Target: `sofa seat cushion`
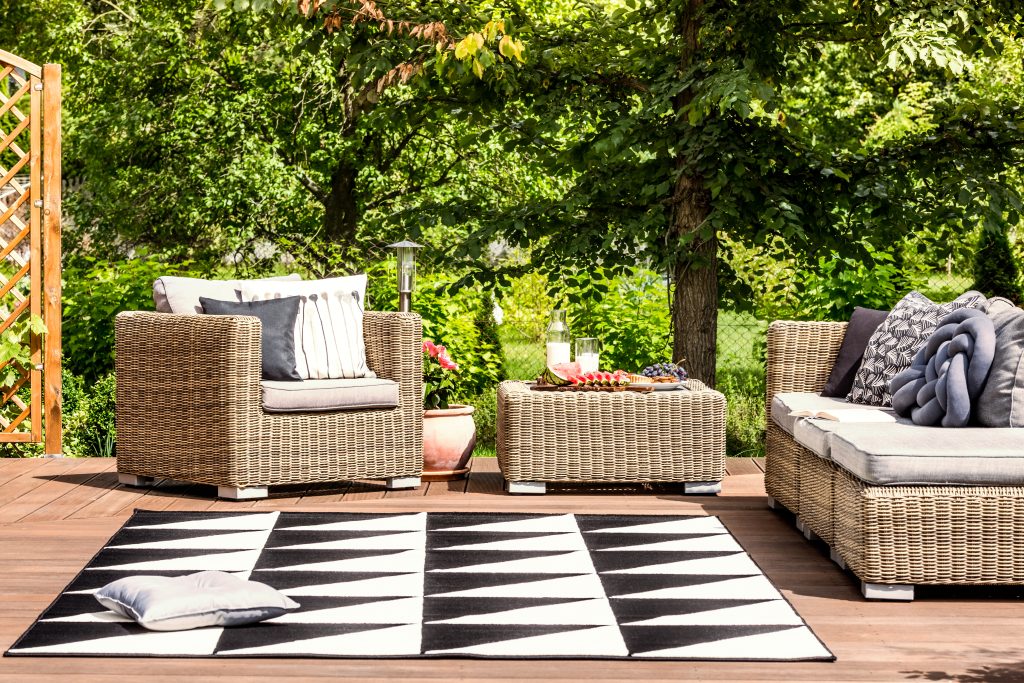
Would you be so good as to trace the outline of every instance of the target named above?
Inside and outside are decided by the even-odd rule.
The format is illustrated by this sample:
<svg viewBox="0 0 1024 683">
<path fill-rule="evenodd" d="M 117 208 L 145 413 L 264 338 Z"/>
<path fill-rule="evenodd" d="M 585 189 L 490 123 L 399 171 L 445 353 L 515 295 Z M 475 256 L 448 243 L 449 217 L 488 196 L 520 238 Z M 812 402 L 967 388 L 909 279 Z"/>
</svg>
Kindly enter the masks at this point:
<svg viewBox="0 0 1024 683">
<path fill-rule="evenodd" d="M 386 409 L 399 407 L 399 386 L 397 382 L 379 378 L 359 378 L 292 381 L 262 381 L 263 409 L 269 413 L 318 412 L 344 410 Z"/>
<path fill-rule="evenodd" d="M 835 421 L 820 419 L 805 419 L 798 419 L 794 426 L 793 439 L 801 445 L 824 459 L 831 459 L 830 453 L 831 449 L 831 435 L 843 424 Z"/>
<path fill-rule="evenodd" d="M 831 433 L 831 460 L 865 482 L 876 485 L 950 485 L 973 486 L 1024 486 L 1024 429 L 966 428 L 953 430 L 902 423 L 896 424 L 842 424 Z"/>
<path fill-rule="evenodd" d="M 771 409 L 771 414 L 773 421 L 790 435 L 794 435 L 794 425 L 798 420 L 805 419 L 789 415 L 795 411 L 823 411 L 848 409 L 869 410 L 883 410 L 882 406 L 853 405 L 844 398 L 827 397 L 811 392 L 790 392 L 776 394 L 773 399 Z"/>
</svg>

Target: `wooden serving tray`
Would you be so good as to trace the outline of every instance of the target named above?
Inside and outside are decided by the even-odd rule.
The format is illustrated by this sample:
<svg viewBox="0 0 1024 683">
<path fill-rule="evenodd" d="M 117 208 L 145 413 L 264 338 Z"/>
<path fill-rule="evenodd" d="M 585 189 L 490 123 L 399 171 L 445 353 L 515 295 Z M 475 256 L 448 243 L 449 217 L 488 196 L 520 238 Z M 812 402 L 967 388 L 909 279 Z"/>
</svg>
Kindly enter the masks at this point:
<svg viewBox="0 0 1024 683">
<path fill-rule="evenodd" d="M 599 386 L 558 386 L 543 384 L 533 384 L 530 389 L 537 391 L 578 392 L 617 392 L 630 391 L 640 393 L 648 393 L 654 391 L 654 386 Z"/>
</svg>

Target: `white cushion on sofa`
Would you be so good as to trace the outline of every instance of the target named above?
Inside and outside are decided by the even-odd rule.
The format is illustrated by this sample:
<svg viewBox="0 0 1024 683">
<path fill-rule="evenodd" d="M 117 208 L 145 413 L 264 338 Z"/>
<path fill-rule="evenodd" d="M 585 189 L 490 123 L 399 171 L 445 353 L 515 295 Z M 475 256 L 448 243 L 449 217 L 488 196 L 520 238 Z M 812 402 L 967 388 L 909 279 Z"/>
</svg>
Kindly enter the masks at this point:
<svg viewBox="0 0 1024 683">
<path fill-rule="evenodd" d="M 240 292 L 242 285 L 248 282 L 287 281 L 301 281 L 301 277 L 298 273 L 259 280 L 216 280 L 171 276 L 164 276 L 154 281 L 153 288 L 154 305 L 157 312 L 179 314 L 203 314 L 203 309 L 199 300 L 202 297 L 225 301 L 241 301 Z"/>
<path fill-rule="evenodd" d="M 391 380 L 376 378 L 308 380 L 299 382 L 265 380 L 261 382 L 264 411 L 270 413 L 319 412 L 345 410 L 390 409 L 399 406 L 399 384 Z"/>
<path fill-rule="evenodd" d="M 252 282 L 242 284 L 241 293 L 243 302 L 294 296 L 303 297 L 295 327 L 296 366 L 299 376 L 305 379 L 329 379 L 375 377 L 374 373 L 367 367 L 365 345 L 363 334 L 363 314 L 368 276 L 362 274 L 322 280 L 293 282 Z"/>
<path fill-rule="evenodd" d="M 898 424 L 841 424 L 831 433 L 831 460 L 865 482 L 877 485 L 952 485 L 975 486 L 1024 486 L 1024 429 L 996 428 L 973 428 L 951 429 L 919 426 L 903 422 Z"/>
<path fill-rule="evenodd" d="M 824 397 L 812 392 L 788 392 L 776 394 L 773 399 L 771 409 L 771 415 L 774 422 L 789 434 L 794 435 L 794 424 L 801 418 L 790 416 L 791 412 L 808 410 L 812 411 L 854 409 L 883 410 L 880 406 L 855 405 L 850 403 L 843 398 Z"/>
</svg>

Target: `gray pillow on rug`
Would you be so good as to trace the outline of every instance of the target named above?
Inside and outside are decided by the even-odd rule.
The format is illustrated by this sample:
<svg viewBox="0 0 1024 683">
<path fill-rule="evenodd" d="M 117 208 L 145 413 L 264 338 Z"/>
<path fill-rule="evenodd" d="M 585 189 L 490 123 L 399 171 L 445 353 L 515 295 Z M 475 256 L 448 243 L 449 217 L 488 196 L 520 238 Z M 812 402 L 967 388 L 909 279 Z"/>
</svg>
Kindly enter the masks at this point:
<svg viewBox="0 0 1024 683">
<path fill-rule="evenodd" d="M 202 314 L 202 308 L 199 299 L 202 295 L 211 299 L 241 301 L 240 291 L 243 284 L 250 282 L 277 281 L 297 281 L 302 279 L 297 273 L 288 275 L 254 280 L 211 280 L 196 278 L 169 276 L 158 278 L 153 285 L 154 304 L 156 312 L 179 314 Z"/>
<path fill-rule="evenodd" d="M 1024 309 L 1001 307 L 993 315 L 990 311 L 996 334 L 996 349 L 992 367 L 986 384 L 978 400 L 977 421 L 985 427 L 1024 427 Z"/>
<path fill-rule="evenodd" d="M 296 296 L 272 300 L 248 302 L 222 301 L 200 296 L 200 302 L 204 313 L 211 315 L 236 315 L 257 317 L 261 322 L 261 372 L 263 380 L 290 381 L 298 381 L 302 380 L 296 369 L 296 355 L 293 332 L 300 305 L 300 298 Z"/>
<path fill-rule="evenodd" d="M 249 624 L 280 616 L 301 606 L 297 603 L 266 584 L 242 579 L 234 575 L 217 571 L 206 571 L 179 577 L 141 576 L 126 577 L 108 584 L 97 591 L 94 596 L 102 605 L 119 615 L 130 618 L 149 630 L 160 631 L 175 631 L 214 626 L 227 627 Z"/>
<path fill-rule="evenodd" d="M 894 376 L 910 367 L 915 356 L 937 326 L 939 321 L 953 311 L 964 308 L 980 308 L 988 301 L 980 292 L 969 291 L 951 302 L 937 305 L 919 292 L 912 291 L 898 303 L 871 336 L 847 400 L 853 403 L 882 406 L 891 406 L 889 384 Z"/>
</svg>

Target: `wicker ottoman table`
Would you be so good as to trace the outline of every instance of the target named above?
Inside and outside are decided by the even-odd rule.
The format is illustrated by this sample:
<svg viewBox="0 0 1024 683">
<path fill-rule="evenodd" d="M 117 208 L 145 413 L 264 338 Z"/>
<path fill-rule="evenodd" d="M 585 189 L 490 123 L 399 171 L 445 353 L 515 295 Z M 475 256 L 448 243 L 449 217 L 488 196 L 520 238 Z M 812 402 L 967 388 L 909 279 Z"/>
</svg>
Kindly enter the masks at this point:
<svg viewBox="0 0 1024 683">
<path fill-rule="evenodd" d="M 505 381 L 498 388 L 497 456 L 509 493 L 544 493 L 548 482 L 683 482 L 686 493 L 719 493 L 725 473 L 725 397 L 697 380 L 689 380 L 690 390 L 640 392 L 534 392 L 525 382 Z"/>
</svg>

